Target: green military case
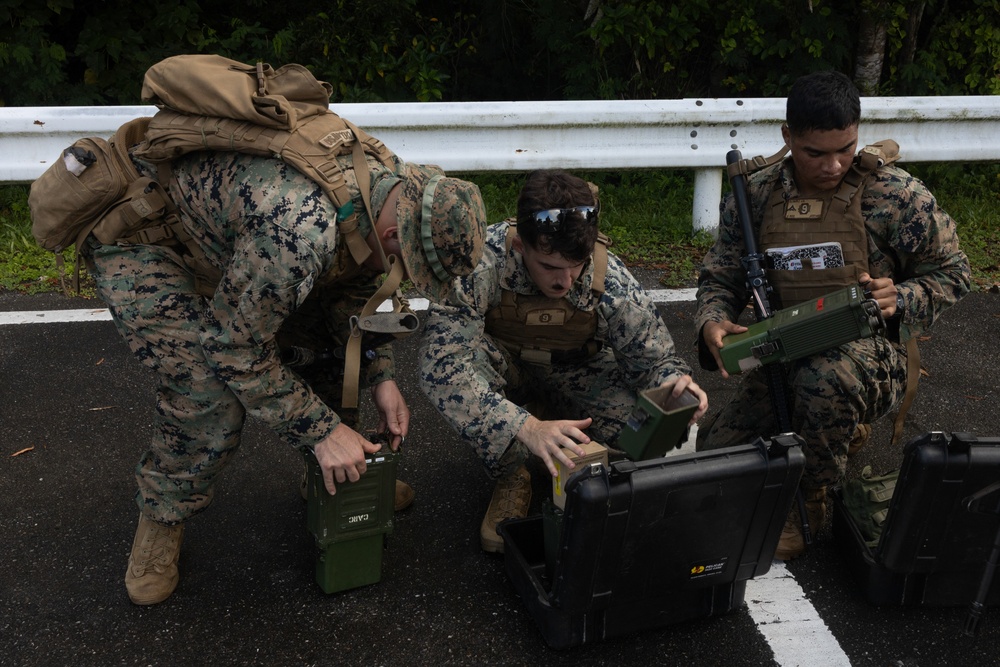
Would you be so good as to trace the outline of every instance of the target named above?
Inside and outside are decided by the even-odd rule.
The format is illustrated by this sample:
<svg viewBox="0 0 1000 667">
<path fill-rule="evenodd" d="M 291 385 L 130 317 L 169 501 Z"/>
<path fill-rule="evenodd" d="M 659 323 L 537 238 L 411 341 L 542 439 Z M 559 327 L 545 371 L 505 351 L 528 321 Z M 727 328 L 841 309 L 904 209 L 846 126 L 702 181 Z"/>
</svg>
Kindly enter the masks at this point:
<svg viewBox="0 0 1000 667">
<path fill-rule="evenodd" d="M 325 593 L 334 593 L 378 582 L 381 576 L 382 553 L 387 535 L 391 534 L 393 526 L 395 485 L 399 452 L 393 452 L 383 445 L 386 450 L 369 456 L 366 471 L 357 482 L 338 483 L 335 496 L 326 491 L 318 461 L 311 453 L 306 455 L 307 471 L 307 528 L 314 537 L 317 545 L 316 580 Z"/>
<path fill-rule="evenodd" d="M 686 390 L 678 397 L 671 396 L 672 384 L 640 392 L 635 409 L 627 421 L 619 436 L 618 447 L 626 452 L 632 460 L 645 460 L 661 457 L 668 451 L 680 447 L 687 440 L 689 423 L 699 404 L 699 399 L 691 392 Z"/>
<path fill-rule="evenodd" d="M 877 302 L 865 296 L 862 286 L 851 286 L 809 301 L 777 311 L 771 317 L 750 325 L 747 332 L 726 336 L 720 353 L 725 370 L 730 373 L 740 373 L 768 363 L 792 361 L 851 341 L 873 336 L 884 331 L 885 325 Z"/>
</svg>

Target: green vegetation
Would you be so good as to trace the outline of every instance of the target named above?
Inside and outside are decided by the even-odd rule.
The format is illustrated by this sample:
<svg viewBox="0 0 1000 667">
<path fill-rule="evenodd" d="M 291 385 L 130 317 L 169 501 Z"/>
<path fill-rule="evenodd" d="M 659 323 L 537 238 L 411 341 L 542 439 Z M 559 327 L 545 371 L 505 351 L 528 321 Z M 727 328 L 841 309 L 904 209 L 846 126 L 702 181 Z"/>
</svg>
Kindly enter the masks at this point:
<svg viewBox="0 0 1000 667">
<path fill-rule="evenodd" d="M 964 95 L 1000 93 L 1000 2 L 993 0 L 691 0 L 668 2 L 661 0 L 535 0 L 366 0 L 363 4 L 350 0 L 318 0 L 308 3 L 249 0 L 183 0 L 160 4 L 153 13 L 146 4 L 119 0 L 0 0 L 0 106 L 139 104 L 142 75 L 150 65 L 166 56 L 187 53 L 218 53 L 244 62 L 301 63 L 334 86 L 333 102 L 595 99 L 665 99 L 689 97 L 782 96 L 798 75 L 830 67 L 853 75 L 866 95 Z"/>
<path fill-rule="evenodd" d="M 663 287 L 690 287 L 695 285 L 698 263 L 712 243 L 709 235 L 692 235 L 691 217 L 693 178 L 690 172 L 681 170 L 648 170 L 621 172 L 590 172 L 583 175 L 601 188 L 602 230 L 614 240 L 613 249 L 629 266 L 659 271 Z M 926 182 L 944 207 L 957 221 L 962 245 L 972 264 L 974 281 L 979 290 L 1000 286 L 1000 190 L 1000 166 L 982 165 L 961 168 L 955 165 L 910 165 L 911 170 Z M 0 187 L 0 290 L 34 293 L 61 290 L 55 256 L 37 246 L 31 236 L 26 186 Z M 523 180 L 523 174 L 457 174 L 480 184 L 491 223 L 514 216 L 517 194 Z M 67 273 L 73 269 L 73 252 L 64 253 Z M 84 280 L 85 294 L 91 293 Z"/>
</svg>

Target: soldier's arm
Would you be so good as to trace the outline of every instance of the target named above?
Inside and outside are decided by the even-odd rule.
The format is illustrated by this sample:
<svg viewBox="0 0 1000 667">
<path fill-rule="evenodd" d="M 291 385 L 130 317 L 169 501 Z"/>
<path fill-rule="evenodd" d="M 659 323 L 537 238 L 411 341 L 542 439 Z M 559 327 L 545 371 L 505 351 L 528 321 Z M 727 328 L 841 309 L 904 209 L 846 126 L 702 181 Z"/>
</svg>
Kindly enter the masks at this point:
<svg viewBox="0 0 1000 667">
<path fill-rule="evenodd" d="M 312 289 L 316 277 L 322 273 L 321 263 L 312 249 L 293 233 L 279 225 L 271 225 L 264 234 L 244 234 L 236 243 L 233 257 L 225 271 L 220 287 L 206 309 L 205 319 L 206 329 L 201 340 L 207 357 L 217 373 L 238 397 L 249 413 L 260 419 L 293 446 L 312 446 L 327 437 L 340 423 L 339 416 L 293 373 L 282 364 L 274 337 L 284 321 L 304 300 Z"/>
<path fill-rule="evenodd" d="M 898 313 L 900 340 L 904 341 L 925 332 L 949 306 L 953 305 L 970 290 L 971 270 L 966 255 L 960 250 L 955 221 L 942 209 L 928 189 L 919 181 L 902 170 L 892 168 L 880 173 L 878 179 L 866 189 L 863 207 L 875 247 L 869 249 L 871 272 L 874 277 L 891 277 L 901 298 L 902 310 Z"/>
</svg>

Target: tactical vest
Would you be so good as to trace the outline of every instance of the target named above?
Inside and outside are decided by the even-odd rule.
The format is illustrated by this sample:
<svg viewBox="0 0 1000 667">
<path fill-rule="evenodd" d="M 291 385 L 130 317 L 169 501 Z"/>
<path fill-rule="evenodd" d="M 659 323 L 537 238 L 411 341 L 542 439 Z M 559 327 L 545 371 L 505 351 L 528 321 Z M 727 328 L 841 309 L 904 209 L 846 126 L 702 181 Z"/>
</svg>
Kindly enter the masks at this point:
<svg viewBox="0 0 1000 667">
<path fill-rule="evenodd" d="M 868 260 L 868 236 L 861 210 L 861 193 L 869 176 L 879 168 L 898 160 L 898 145 L 890 139 L 862 148 L 836 190 L 816 197 L 796 197 L 786 201 L 780 178 L 775 174 L 760 228 L 758 244 L 763 254 L 772 249 L 836 242 L 840 244 L 844 265 L 840 267 L 813 266 L 808 259 L 802 261 L 800 270 L 766 268 L 768 281 L 774 291 L 778 307 L 785 308 L 829 293 L 839 288 L 858 284 L 860 275 L 869 271 Z"/>
<path fill-rule="evenodd" d="M 604 345 L 596 337 L 598 319 L 596 309 L 586 311 L 578 309 L 566 298 L 553 299 L 540 295 L 521 295 L 509 290 L 501 290 L 501 303 L 487 312 L 485 319 L 485 331 L 494 338 L 515 357 L 529 363 L 544 364 L 574 362 L 582 361 L 600 351 Z M 592 291 L 599 297 L 604 292 L 607 263 L 607 248 L 611 242 L 605 235 L 599 233 L 592 257 L 594 268 Z M 515 224 L 509 223 L 505 248 L 509 254 L 516 228 Z"/>
</svg>

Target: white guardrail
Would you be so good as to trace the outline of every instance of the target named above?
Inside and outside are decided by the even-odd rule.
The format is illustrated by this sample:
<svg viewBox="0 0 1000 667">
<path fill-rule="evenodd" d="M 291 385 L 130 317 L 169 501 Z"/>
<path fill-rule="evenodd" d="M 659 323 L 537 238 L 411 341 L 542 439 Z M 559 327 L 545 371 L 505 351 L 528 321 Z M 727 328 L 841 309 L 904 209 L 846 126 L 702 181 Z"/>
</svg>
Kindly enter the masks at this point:
<svg viewBox="0 0 1000 667">
<path fill-rule="evenodd" d="M 520 171 L 555 167 L 579 171 L 648 168 L 685 168 L 694 170 L 693 229 L 715 230 L 727 151 L 738 148 L 745 157 L 773 154 L 781 145 L 780 126 L 785 114 L 785 98 L 663 100 L 348 104 L 333 104 L 330 109 L 369 131 L 407 161 L 436 164 L 451 172 Z M 1000 161 L 1000 96 L 862 98 L 861 144 L 892 138 L 900 144 L 902 162 Z M 113 107 L 0 107 L 0 182 L 25 183 L 37 178 L 67 145 L 84 136 L 108 137 L 126 120 L 155 113 L 153 106 L 121 106 Z"/>
</svg>

